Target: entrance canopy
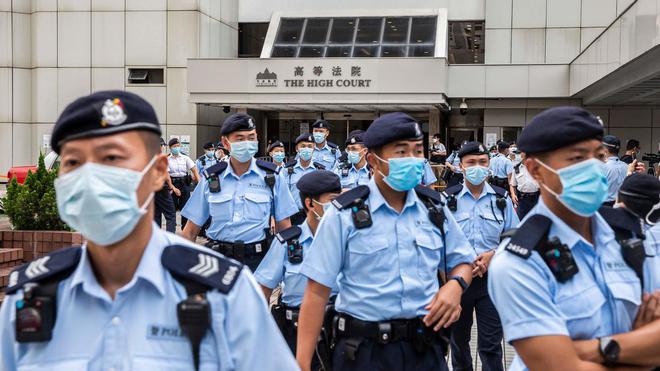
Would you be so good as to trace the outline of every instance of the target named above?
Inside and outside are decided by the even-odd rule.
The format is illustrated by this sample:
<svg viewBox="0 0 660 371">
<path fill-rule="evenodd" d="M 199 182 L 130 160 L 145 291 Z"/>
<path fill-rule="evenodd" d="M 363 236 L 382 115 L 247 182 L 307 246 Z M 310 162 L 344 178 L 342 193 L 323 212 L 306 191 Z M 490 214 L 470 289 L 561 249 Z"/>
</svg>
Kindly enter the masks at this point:
<svg viewBox="0 0 660 371">
<path fill-rule="evenodd" d="M 447 75 L 447 58 L 276 58 L 272 59 L 188 59 L 188 88 L 191 102 L 272 111 L 301 111 L 332 112 L 387 111 L 399 110 L 410 111 L 426 111 L 435 107 L 446 107 Z"/>
</svg>

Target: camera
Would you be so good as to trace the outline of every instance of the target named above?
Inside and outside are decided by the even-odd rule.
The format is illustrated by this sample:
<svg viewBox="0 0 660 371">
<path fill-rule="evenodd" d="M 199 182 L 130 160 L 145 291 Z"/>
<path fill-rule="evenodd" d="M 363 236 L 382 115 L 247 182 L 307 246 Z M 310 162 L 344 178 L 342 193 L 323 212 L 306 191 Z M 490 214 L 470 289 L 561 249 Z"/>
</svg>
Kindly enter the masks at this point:
<svg viewBox="0 0 660 371">
<path fill-rule="evenodd" d="M 223 112 L 225 113 L 229 113 L 231 108 L 231 107 L 226 105 L 224 106 L 223 107 Z"/>
<path fill-rule="evenodd" d="M 460 104 L 459 107 L 459 111 L 461 115 L 466 115 L 468 112 L 468 106 L 464 99 Z"/>
<path fill-rule="evenodd" d="M 660 163 L 660 153 L 647 153 L 642 156 L 642 161 L 646 161 L 650 164 L 648 168 L 647 173 L 651 175 L 655 175 L 655 168 L 656 164 Z"/>
</svg>

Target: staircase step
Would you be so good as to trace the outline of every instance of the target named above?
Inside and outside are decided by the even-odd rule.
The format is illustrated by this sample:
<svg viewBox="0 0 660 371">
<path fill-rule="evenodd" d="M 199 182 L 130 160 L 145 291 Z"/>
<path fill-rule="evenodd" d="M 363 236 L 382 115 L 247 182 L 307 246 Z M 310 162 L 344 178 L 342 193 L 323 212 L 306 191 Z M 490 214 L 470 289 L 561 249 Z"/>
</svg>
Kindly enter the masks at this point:
<svg viewBox="0 0 660 371">
<path fill-rule="evenodd" d="M 7 285 L 8 287 L 9 276 L 12 271 L 15 267 L 3 267 L 5 268 L 0 268 L 0 290 L 3 290 Z"/>
<path fill-rule="evenodd" d="M 0 248 L 0 268 L 11 267 L 22 264 L 24 256 L 23 255 L 23 249 L 19 248 Z"/>
</svg>

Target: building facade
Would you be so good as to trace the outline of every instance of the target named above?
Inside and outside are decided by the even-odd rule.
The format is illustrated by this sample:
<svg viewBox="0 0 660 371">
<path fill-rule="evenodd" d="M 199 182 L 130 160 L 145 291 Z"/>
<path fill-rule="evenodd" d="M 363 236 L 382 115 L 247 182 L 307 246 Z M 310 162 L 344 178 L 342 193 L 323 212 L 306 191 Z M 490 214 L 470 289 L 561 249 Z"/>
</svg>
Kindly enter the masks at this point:
<svg viewBox="0 0 660 371">
<path fill-rule="evenodd" d="M 660 71 L 656 47 L 660 40 L 660 0 L 411 0 L 404 2 L 388 0 L 338 0 L 333 2 L 285 0 L 0 0 L 0 175 L 11 166 L 35 163 L 40 151 L 48 151 L 49 130 L 65 105 L 77 97 L 99 89 L 126 89 L 142 95 L 154 105 L 167 137 L 177 136 L 189 144 L 192 157 L 199 153 L 202 142 L 218 139 L 220 122 L 231 112 L 241 111 L 253 114 L 259 127 L 261 150 L 275 137 L 289 144 L 317 118 L 328 119 L 333 125 L 331 140 L 341 144 L 349 130 L 364 129 L 382 112 L 405 110 L 418 118 L 427 134 L 439 133 L 448 145 L 472 138 L 490 144 L 499 139 L 515 140 L 525 123 L 541 110 L 556 105 L 583 105 L 601 117 L 609 132 L 625 139 L 640 139 L 643 151 L 660 151 Z"/>
</svg>

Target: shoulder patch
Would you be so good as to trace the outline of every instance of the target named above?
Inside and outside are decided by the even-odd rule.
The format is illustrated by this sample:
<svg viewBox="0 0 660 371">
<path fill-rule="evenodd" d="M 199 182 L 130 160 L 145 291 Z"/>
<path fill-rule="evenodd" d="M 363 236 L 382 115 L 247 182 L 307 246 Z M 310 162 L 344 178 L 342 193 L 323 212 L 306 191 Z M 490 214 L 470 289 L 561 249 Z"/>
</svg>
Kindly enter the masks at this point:
<svg viewBox="0 0 660 371">
<path fill-rule="evenodd" d="M 369 195 L 370 191 L 369 187 L 366 185 L 361 185 L 352 189 L 341 194 L 332 201 L 333 206 L 340 210 L 343 210 L 353 205 L 356 201 L 360 200 L 366 200 Z"/>
<path fill-rule="evenodd" d="M 285 162 L 284 167 L 289 168 L 295 166 L 297 164 L 297 160 L 293 159 L 291 160 L 289 160 L 286 164 Z"/>
<path fill-rule="evenodd" d="M 276 234 L 276 237 L 280 243 L 284 243 L 287 241 L 298 238 L 301 235 L 302 231 L 300 227 L 296 226 L 292 226 L 292 227 L 286 229 Z"/>
<path fill-rule="evenodd" d="M 81 246 L 62 249 L 22 265 L 11 272 L 6 293 L 11 295 L 28 283 L 37 283 L 55 279 L 64 279 L 74 271 L 80 260 L 82 250 Z"/>
<path fill-rule="evenodd" d="M 257 161 L 256 159 L 256 165 L 263 170 L 267 172 L 278 173 L 279 169 L 278 168 L 274 163 L 258 159 Z"/>
<path fill-rule="evenodd" d="M 204 177 L 208 179 L 214 176 L 217 176 L 221 174 L 226 170 L 228 166 L 228 162 L 224 161 L 221 161 L 203 170 L 203 173 Z"/>
<path fill-rule="evenodd" d="M 508 197 L 508 193 L 505 189 L 491 184 L 491 187 L 499 197 L 504 198 Z"/>
<path fill-rule="evenodd" d="M 463 188 L 463 186 L 462 184 L 458 184 L 451 187 L 445 189 L 444 192 L 448 195 L 455 195 L 459 193 Z"/>
<path fill-rule="evenodd" d="M 337 149 L 339 148 L 337 144 L 336 146 L 336 144 L 329 141 L 327 141 L 327 145 L 332 148 Z"/>
<path fill-rule="evenodd" d="M 442 203 L 442 197 L 440 193 L 428 187 L 419 185 L 414 188 L 414 189 L 418 197 L 430 200 L 434 203 L 437 204 Z"/>
<path fill-rule="evenodd" d="M 200 156 L 197 158 L 197 160 L 201 161 L 206 155 L 205 154 Z"/>
<path fill-rule="evenodd" d="M 320 163 L 316 162 L 313 162 L 313 165 L 319 170 L 324 170 L 326 169 L 324 165 Z"/>
<path fill-rule="evenodd" d="M 644 235 L 642 228 L 642 221 L 624 208 L 615 208 L 604 206 L 598 210 L 599 213 L 610 227 L 616 232 L 616 230 L 631 232 L 638 236 L 642 239 Z"/>
<path fill-rule="evenodd" d="M 536 214 L 527 219 L 524 223 L 520 225 L 511 238 L 511 239 L 504 249 L 522 258 L 527 259 L 530 257 L 532 252 L 540 242 L 542 240 L 547 238 L 547 234 L 552 224 L 551 220 L 545 216 L 538 214 Z"/>
<path fill-rule="evenodd" d="M 241 263 L 225 257 L 209 253 L 183 245 L 172 245 L 165 248 L 161 257 L 161 261 L 164 267 L 179 281 L 186 280 L 201 284 L 210 288 L 217 289 L 226 295 L 234 286 L 238 278 L 243 267 Z"/>
</svg>

